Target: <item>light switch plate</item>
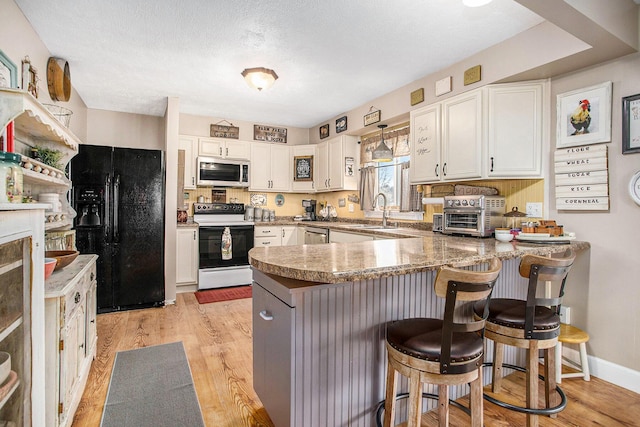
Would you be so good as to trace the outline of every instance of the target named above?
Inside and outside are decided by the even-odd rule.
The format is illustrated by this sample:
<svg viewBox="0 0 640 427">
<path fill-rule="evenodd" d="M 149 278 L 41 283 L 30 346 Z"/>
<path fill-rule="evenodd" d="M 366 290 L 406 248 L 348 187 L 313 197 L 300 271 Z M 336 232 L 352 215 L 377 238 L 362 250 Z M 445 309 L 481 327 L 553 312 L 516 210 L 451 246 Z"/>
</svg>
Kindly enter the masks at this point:
<svg viewBox="0 0 640 427">
<path fill-rule="evenodd" d="M 537 203 L 527 202 L 526 205 L 526 213 L 527 217 L 536 218 L 542 218 L 542 203 Z"/>
</svg>

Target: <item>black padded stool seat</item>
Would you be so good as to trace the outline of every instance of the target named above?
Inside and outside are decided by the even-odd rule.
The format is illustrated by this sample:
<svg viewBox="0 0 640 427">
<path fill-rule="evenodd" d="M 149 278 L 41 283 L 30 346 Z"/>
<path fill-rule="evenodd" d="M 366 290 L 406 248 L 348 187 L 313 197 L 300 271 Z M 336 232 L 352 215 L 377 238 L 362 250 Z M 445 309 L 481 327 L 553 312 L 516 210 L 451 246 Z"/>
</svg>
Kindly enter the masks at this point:
<svg viewBox="0 0 640 427">
<path fill-rule="evenodd" d="M 412 357 L 430 361 L 439 362 L 441 357 L 443 321 L 439 319 L 427 318 L 413 318 L 395 322 L 387 327 L 387 342 L 395 349 Z M 483 354 L 483 337 L 476 332 L 458 333 L 454 332 L 451 349 L 451 361 L 455 363 L 467 361 L 477 358 Z M 476 365 L 468 364 L 466 372 L 477 369 Z"/>
<path fill-rule="evenodd" d="M 526 301 L 510 299 L 492 299 L 489 308 L 489 313 L 487 321 L 495 324 L 518 329 L 524 329 L 526 316 Z M 536 306 L 534 311 L 533 326 L 534 331 L 553 330 L 552 334 L 555 338 L 559 334 L 560 318 L 553 310 L 543 306 Z M 484 301 L 480 301 L 474 304 L 474 313 L 479 317 L 483 315 L 485 305 Z"/>
</svg>

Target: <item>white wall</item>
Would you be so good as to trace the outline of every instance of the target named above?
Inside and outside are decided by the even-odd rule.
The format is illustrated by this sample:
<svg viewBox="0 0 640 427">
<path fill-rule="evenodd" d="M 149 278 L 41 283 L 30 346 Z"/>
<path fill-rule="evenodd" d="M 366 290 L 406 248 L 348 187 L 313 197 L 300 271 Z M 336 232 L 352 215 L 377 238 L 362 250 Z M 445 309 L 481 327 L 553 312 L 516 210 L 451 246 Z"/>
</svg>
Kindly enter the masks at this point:
<svg viewBox="0 0 640 427">
<path fill-rule="evenodd" d="M 91 145 L 110 146 L 124 148 L 134 148 L 160 150 L 165 151 L 165 123 L 162 117 L 134 114 L 92 109 L 87 110 L 87 136 L 84 142 Z"/>
</svg>

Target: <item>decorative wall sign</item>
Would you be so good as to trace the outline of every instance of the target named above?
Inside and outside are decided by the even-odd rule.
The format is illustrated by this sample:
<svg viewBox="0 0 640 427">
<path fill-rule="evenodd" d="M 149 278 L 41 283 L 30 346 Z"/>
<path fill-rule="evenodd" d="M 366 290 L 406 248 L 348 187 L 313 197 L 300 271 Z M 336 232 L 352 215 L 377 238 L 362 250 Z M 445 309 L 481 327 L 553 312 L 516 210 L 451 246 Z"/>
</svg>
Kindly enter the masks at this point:
<svg viewBox="0 0 640 427">
<path fill-rule="evenodd" d="M 560 210 L 609 210 L 607 146 L 602 144 L 567 148 L 556 150 L 555 154 L 556 208 Z"/>
<path fill-rule="evenodd" d="M 15 64 L 0 50 L 0 88 L 17 88 L 17 68 Z"/>
<path fill-rule="evenodd" d="M 416 105 L 424 101 L 424 88 L 421 88 L 411 92 L 410 97 L 410 102 L 411 106 Z"/>
<path fill-rule="evenodd" d="M 326 124 L 319 127 L 319 135 L 320 139 L 323 139 L 328 137 L 329 135 L 329 124 Z"/>
<path fill-rule="evenodd" d="M 468 69 L 464 72 L 464 86 L 475 83 L 481 80 L 481 65 L 477 65 Z"/>
<path fill-rule="evenodd" d="M 254 125 L 254 140 L 270 142 L 287 143 L 287 128 L 282 128 L 259 125 Z"/>
<path fill-rule="evenodd" d="M 229 126 L 224 125 L 212 124 L 210 126 L 210 136 L 213 137 L 235 139 L 239 139 L 239 127 L 234 126 L 231 122 Z"/>
<path fill-rule="evenodd" d="M 345 176 L 349 177 L 354 176 L 355 172 L 355 161 L 354 157 L 345 157 Z"/>
<path fill-rule="evenodd" d="M 344 116 L 336 120 L 336 133 L 339 133 L 347 130 L 347 116 Z"/>
<path fill-rule="evenodd" d="M 449 76 L 435 82 L 435 95 L 438 96 L 448 93 L 452 91 L 452 78 L 453 77 Z"/>
<path fill-rule="evenodd" d="M 309 156 L 294 156 L 294 181 L 313 181 L 313 155 Z"/>
<path fill-rule="evenodd" d="M 371 110 L 375 107 L 370 107 L 370 112 L 365 115 L 364 118 L 364 126 L 367 126 L 381 121 L 381 110 L 377 110 L 373 111 Z"/>
<path fill-rule="evenodd" d="M 557 95 L 557 139 L 556 144 L 557 148 L 599 143 L 611 141 L 611 102 L 612 84 L 610 81 L 598 85 L 572 91 Z"/>
<path fill-rule="evenodd" d="M 640 152 L 640 94 L 626 97 L 622 98 L 623 104 L 623 120 L 622 141 L 623 139 L 622 150 L 623 154 L 635 153 Z"/>
</svg>

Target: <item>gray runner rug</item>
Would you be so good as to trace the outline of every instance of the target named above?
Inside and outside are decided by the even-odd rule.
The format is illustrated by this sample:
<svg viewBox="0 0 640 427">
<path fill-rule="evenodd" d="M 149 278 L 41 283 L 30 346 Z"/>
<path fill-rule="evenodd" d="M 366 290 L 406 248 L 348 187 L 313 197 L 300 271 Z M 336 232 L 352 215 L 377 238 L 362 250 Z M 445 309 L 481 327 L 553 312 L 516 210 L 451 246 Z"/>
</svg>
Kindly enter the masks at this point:
<svg viewBox="0 0 640 427">
<path fill-rule="evenodd" d="M 191 373 L 182 342 L 166 344 L 119 352 L 116 355 L 101 423 L 101 427 L 204 427 L 204 424 Z"/>
</svg>

